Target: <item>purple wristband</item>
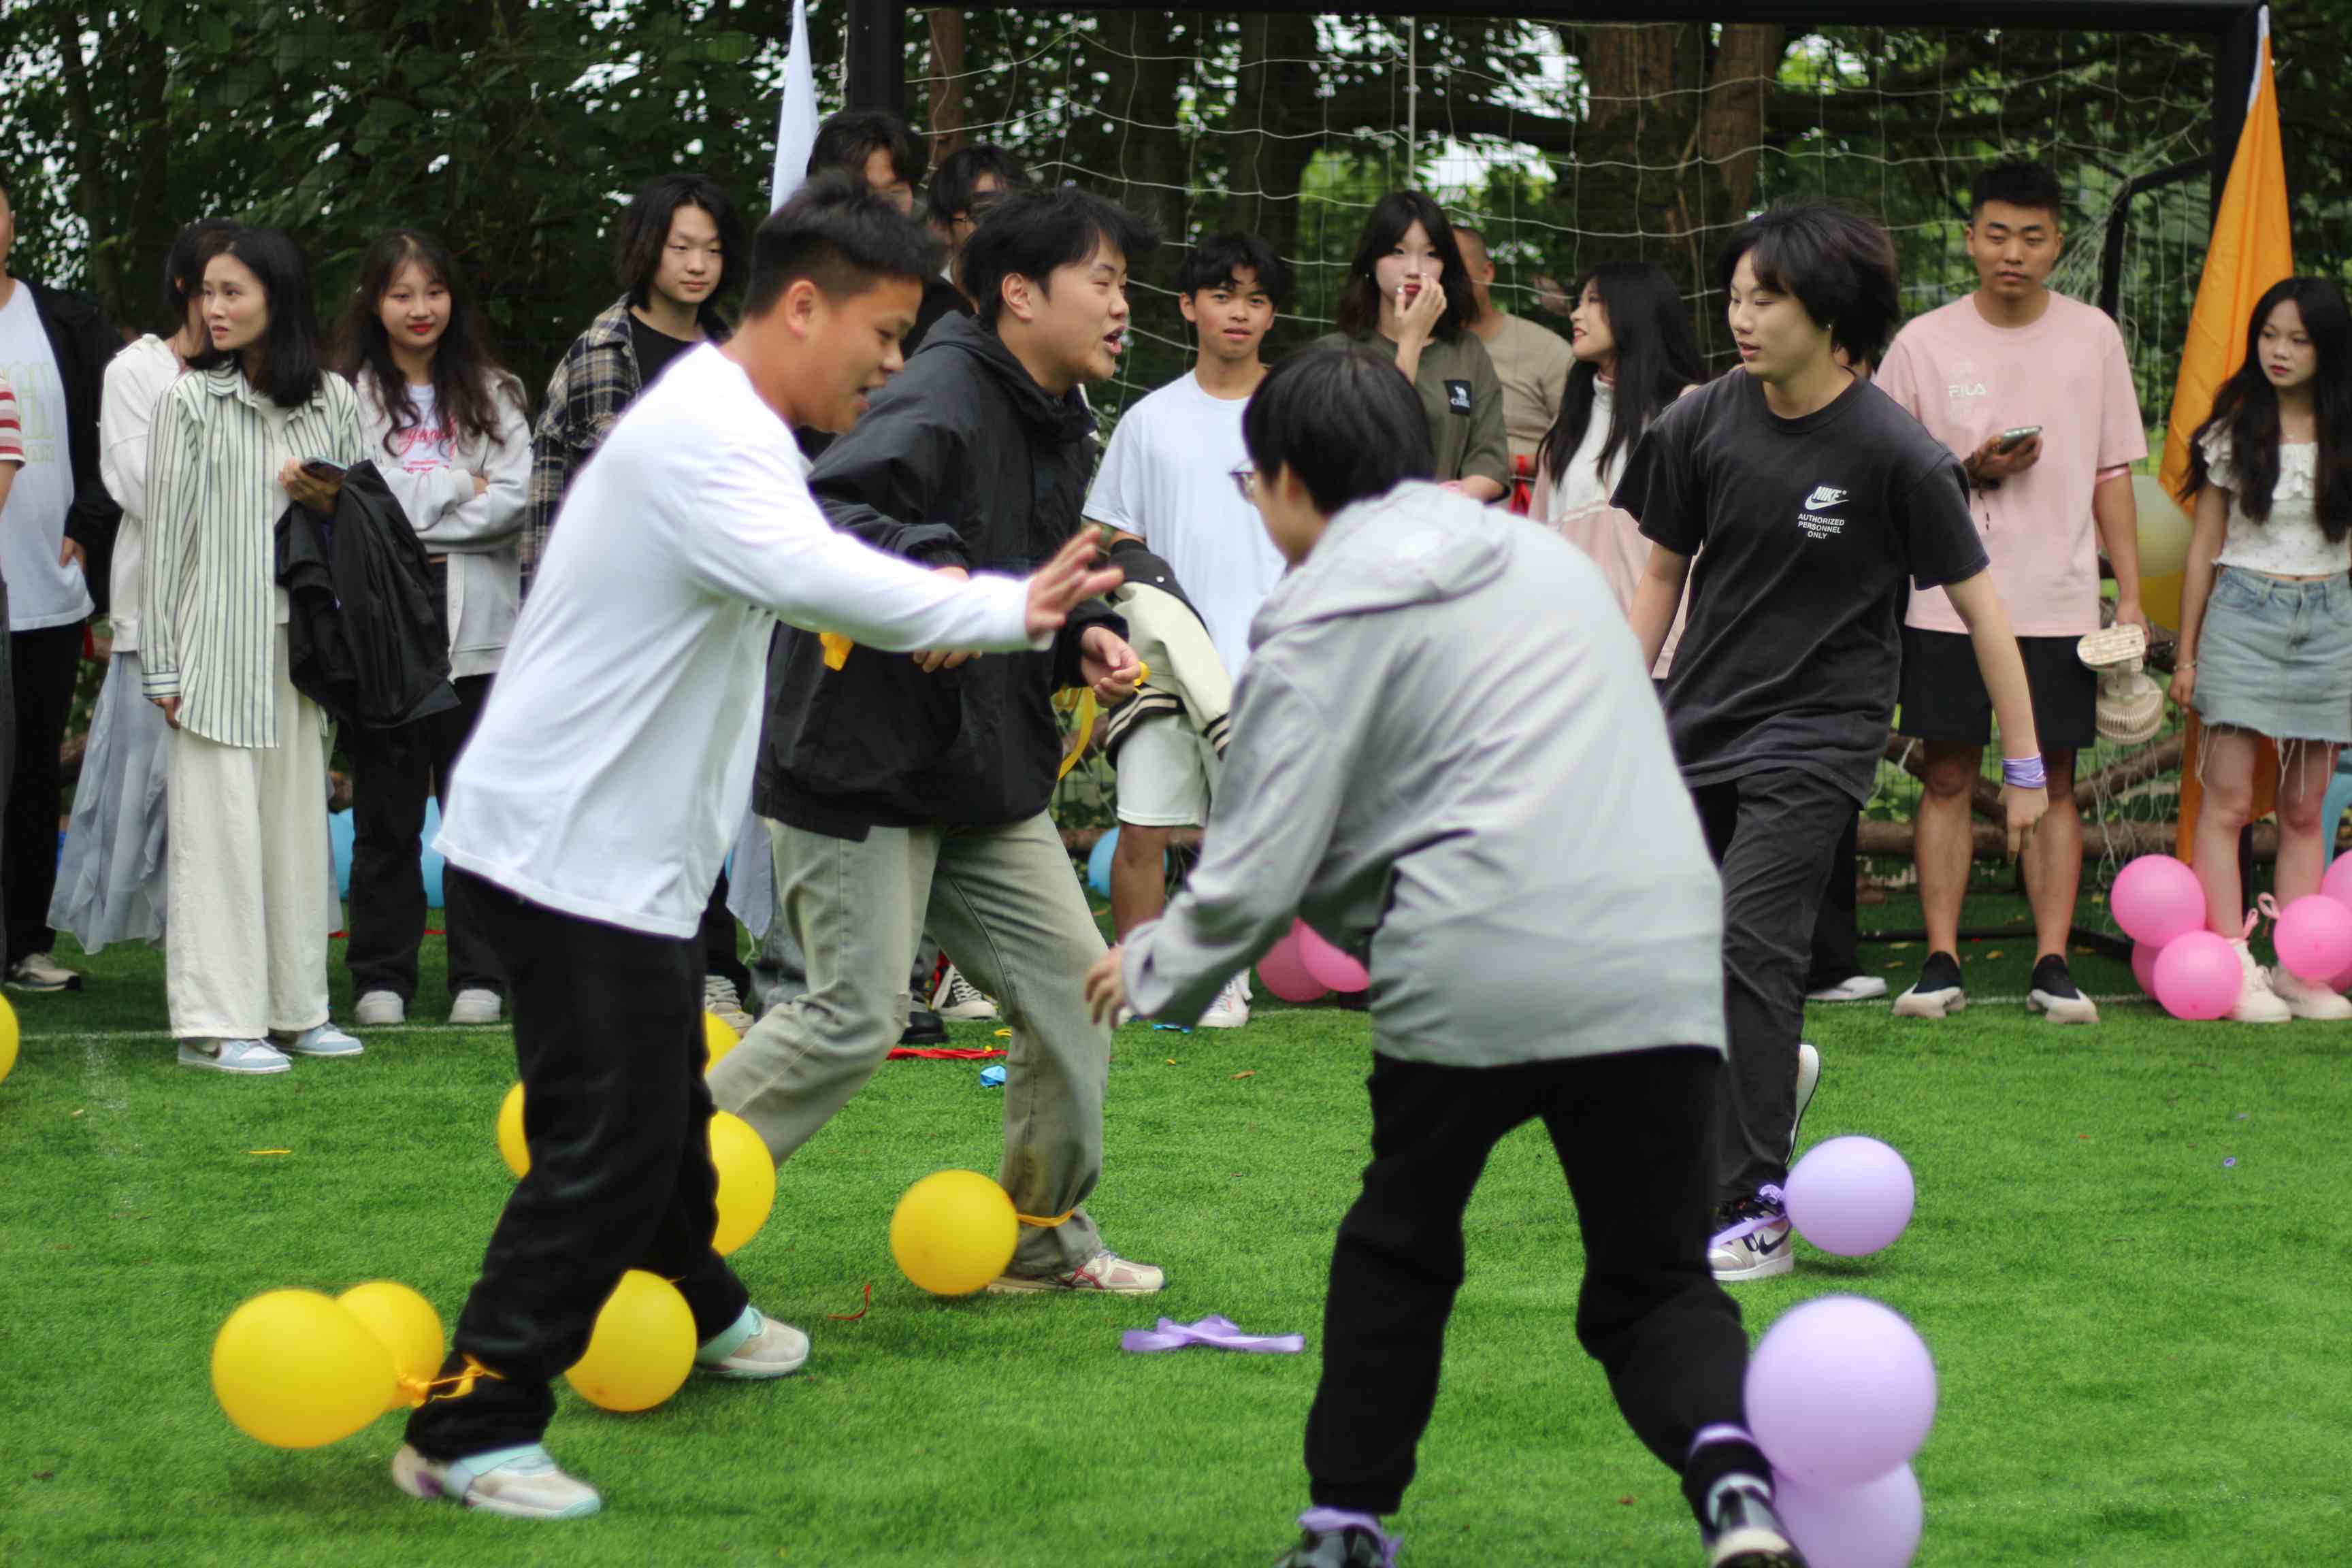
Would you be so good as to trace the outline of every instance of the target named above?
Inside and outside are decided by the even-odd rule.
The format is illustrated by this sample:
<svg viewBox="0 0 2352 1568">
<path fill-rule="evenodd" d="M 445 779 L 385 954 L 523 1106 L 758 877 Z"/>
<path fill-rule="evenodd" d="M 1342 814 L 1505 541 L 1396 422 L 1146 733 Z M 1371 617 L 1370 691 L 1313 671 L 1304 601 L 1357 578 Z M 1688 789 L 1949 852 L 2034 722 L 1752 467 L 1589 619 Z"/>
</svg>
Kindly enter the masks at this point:
<svg viewBox="0 0 2352 1568">
<path fill-rule="evenodd" d="M 2003 758 L 2002 777 L 2005 785 L 2023 789 L 2046 788 L 2046 773 L 2042 758 L 2039 754 L 2020 758 Z"/>
</svg>

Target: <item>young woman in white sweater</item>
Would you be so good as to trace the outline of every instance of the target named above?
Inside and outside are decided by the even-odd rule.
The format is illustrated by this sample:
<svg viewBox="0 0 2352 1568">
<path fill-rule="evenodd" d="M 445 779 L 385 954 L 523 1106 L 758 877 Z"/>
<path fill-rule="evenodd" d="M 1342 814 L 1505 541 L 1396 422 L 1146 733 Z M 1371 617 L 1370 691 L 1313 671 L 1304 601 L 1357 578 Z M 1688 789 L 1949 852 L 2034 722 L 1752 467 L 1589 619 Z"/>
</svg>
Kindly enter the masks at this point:
<svg viewBox="0 0 2352 1568">
<path fill-rule="evenodd" d="M 351 384 L 321 366 L 305 265 L 294 243 L 277 231 L 248 229 L 233 236 L 205 267 L 202 295 L 207 345 L 157 407 L 149 459 L 142 635 L 142 688 L 173 728 L 169 784 L 167 987 L 171 1021 L 182 1064 L 236 1073 L 284 1072 L 289 1053 L 312 1057 L 356 1056 L 362 1044 L 329 1023 L 328 942 L 335 923 L 326 827 L 326 716 L 291 683 L 288 595 L 275 582 L 275 523 L 291 503 L 331 510 L 344 468 L 366 455 Z"/>
<path fill-rule="evenodd" d="M 170 727 L 162 710 L 143 696 L 140 634 L 151 437 L 164 395 L 208 345 L 201 291 L 205 267 L 237 230 L 229 219 L 209 218 L 189 225 L 177 236 L 165 263 L 163 319 L 177 324 L 168 336 L 143 335 L 110 362 L 105 374 L 100 420 L 100 479 L 122 510 L 112 554 L 110 605 L 111 655 L 92 717 L 49 914 L 51 926 L 70 932 L 86 953 L 120 942 L 158 942 L 164 936 L 167 897 L 166 791 L 171 763 Z"/>
<path fill-rule="evenodd" d="M 348 958 L 359 1026 L 402 1024 L 415 997 L 427 903 L 419 858 L 428 798 L 446 808 L 450 773 L 481 714 L 518 615 L 520 538 L 530 476 L 531 443 L 522 384 L 499 363 L 471 293 L 445 245 L 426 233 L 394 229 L 370 246 L 338 333 L 339 363 L 357 390 L 367 453 L 420 538 L 445 592 L 457 709 L 395 730 L 351 729 L 344 737 L 354 767 L 354 833 Z M 446 885 L 447 979 L 453 1025 L 491 1025 L 500 1018 L 503 984 L 459 879 Z"/>
</svg>

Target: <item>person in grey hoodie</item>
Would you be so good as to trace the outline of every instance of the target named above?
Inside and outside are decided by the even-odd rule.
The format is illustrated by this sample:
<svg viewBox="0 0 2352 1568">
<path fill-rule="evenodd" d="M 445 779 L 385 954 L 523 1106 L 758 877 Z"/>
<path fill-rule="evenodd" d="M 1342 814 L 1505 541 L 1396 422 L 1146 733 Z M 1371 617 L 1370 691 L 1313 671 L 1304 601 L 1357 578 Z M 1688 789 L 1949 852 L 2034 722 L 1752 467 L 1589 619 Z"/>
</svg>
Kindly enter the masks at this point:
<svg viewBox="0 0 2352 1568">
<path fill-rule="evenodd" d="M 1539 1116 L 1564 1165 L 1587 1247 L 1577 1327 L 1638 1437 L 1682 1478 L 1714 1568 L 1786 1568 L 1802 1562 L 1772 1512 L 1769 1468 L 1744 1426 L 1745 1331 L 1705 1258 L 1714 1196 L 1712 1130 L 1725 1074 L 1720 889 L 1635 642 L 1597 567 L 1562 539 L 1433 484 L 1429 441 L 1415 395 L 1381 356 L 1351 347 L 1314 349 L 1276 367 L 1244 414 L 1248 485 L 1276 544 L 1294 564 L 1258 614 L 1203 859 L 1162 921 L 1139 928 L 1088 975 L 1090 1004 L 1186 1024 L 1299 916 L 1370 968 L 1372 1160 L 1336 1242 L 1326 1311 L 1322 1377 L 1307 1427 L 1310 1502 L 1291 1568 L 1363 1568 L 1393 1561 L 1378 1518 L 1398 1510 L 1437 1390 L 1444 1327 L 1464 1273 L 1463 1213 L 1492 1147 L 1515 1127 Z M 1563 997 L 1556 977 L 1567 964 L 1580 980 Z"/>
</svg>

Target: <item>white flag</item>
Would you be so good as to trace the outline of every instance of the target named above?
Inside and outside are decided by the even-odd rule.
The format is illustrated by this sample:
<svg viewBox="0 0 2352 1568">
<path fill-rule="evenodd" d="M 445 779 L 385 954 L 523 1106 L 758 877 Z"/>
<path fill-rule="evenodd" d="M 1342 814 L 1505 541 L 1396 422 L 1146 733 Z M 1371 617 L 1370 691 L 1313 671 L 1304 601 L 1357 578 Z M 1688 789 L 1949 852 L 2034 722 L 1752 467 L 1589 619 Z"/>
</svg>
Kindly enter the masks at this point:
<svg viewBox="0 0 2352 1568">
<path fill-rule="evenodd" d="M 814 78 L 804 0 L 794 0 L 793 37 L 787 58 L 772 187 L 771 210 L 781 207 L 806 179 L 807 167 L 820 123 Z"/>
</svg>

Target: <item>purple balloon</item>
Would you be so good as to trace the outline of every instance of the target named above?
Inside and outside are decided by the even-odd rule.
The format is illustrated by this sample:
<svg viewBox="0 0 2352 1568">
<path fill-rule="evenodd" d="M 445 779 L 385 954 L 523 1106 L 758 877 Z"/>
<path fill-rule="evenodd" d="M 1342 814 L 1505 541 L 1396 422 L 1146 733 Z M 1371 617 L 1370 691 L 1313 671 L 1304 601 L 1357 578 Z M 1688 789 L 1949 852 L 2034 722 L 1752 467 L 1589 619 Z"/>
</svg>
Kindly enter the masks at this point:
<svg viewBox="0 0 2352 1568">
<path fill-rule="evenodd" d="M 1274 995 L 1287 1002 L 1305 1003 L 1318 1000 L 1327 994 L 1328 987 L 1307 971 L 1297 940 L 1298 926 L 1293 925 L 1258 962 L 1257 970 L 1260 980 Z"/>
<path fill-rule="evenodd" d="M 1744 1384 L 1749 1428 L 1775 1468 L 1808 1485 L 1831 1489 L 1859 1486 L 1908 1463 L 1926 1439 L 1934 1419 L 1937 1394 L 1936 1371 L 1926 1346 L 1904 1318 L 1876 1302 L 1854 1296 L 1832 1295 L 1805 1303 L 1780 1316 L 1751 1355 Z"/>
<path fill-rule="evenodd" d="M 2135 942 L 2131 955 L 2131 966 L 2136 980 L 2143 991 L 2152 998 L 2155 996 L 2155 965 L 2163 950 L 2145 942 Z"/>
<path fill-rule="evenodd" d="M 2313 982 L 2328 982 L 2352 964 L 2352 908 L 2323 895 L 2311 895 L 2294 900 L 2279 914 L 2273 931 L 2273 940 L 2280 963 L 2297 977 Z"/>
<path fill-rule="evenodd" d="M 2189 1021 L 2209 1021 L 2223 1017 L 2236 1005 L 2243 982 L 2243 970 L 2233 944 L 2210 931 L 2195 931 L 2167 943 L 2155 966 L 2156 997 L 2172 1016 Z"/>
<path fill-rule="evenodd" d="M 1913 1173 L 1903 1157 L 1887 1144 L 1869 1137 L 1847 1136 L 1832 1139 L 1811 1150 L 1790 1172 L 1785 1186 L 1786 1212 L 1797 1230 L 1813 1247 L 1836 1256 L 1857 1257 L 1880 1251 L 1900 1237 L 1913 1215 L 1916 1194 Z"/>
<path fill-rule="evenodd" d="M 1813 1487 L 1794 1478 L 1775 1474 L 1775 1509 L 1811 1568 L 1907 1568 L 1917 1550 L 1923 1531 L 1923 1500 L 1916 1475 L 1906 1464 L 1876 1479 L 1853 1488 L 1828 1489 Z"/>
<path fill-rule="evenodd" d="M 1369 985 L 1369 973 L 1365 966 L 1302 921 L 1295 924 L 1294 932 L 1303 963 L 1309 975 L 1335 992 L 1349 994 L 1366 991 Z"/>
<path fill-rule="evenodd" d="M 2193 869 L 2175 857 L 2153 854 L 2137 858 L 2125 866 L 2116 879 L 2111 896 L 2111 909 L 2119 926 L 2137 941 L 2162 948 L 2179 937 L 2205 927 L 2205 897 Z"/>
</svg>

